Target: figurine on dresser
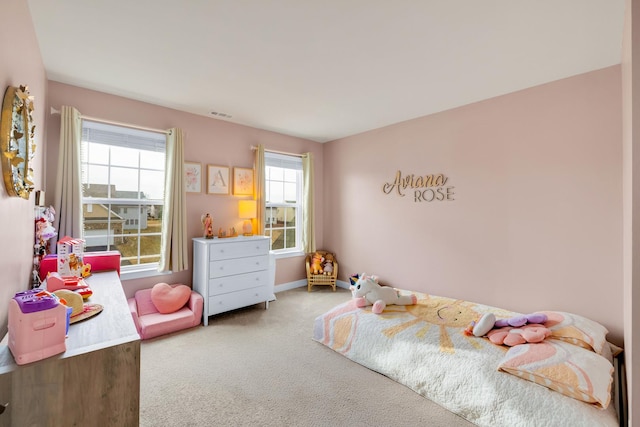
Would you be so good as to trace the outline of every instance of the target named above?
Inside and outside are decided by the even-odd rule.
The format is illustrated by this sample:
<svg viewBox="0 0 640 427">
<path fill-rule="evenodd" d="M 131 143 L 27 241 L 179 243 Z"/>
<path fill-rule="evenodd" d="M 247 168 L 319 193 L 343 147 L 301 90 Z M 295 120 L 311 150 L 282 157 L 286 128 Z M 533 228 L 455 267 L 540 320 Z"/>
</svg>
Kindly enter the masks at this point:
<svg viewBox="0 0 640 427">
<path fill-rule="evenodd" d="M 208 212 L 201 217 L 201 221 L 203 225 L 203 228 L 204 232 L 203 237 L 207 238 L 208 239 L 212 239 L 213 237 L 213 219 Z"/>
</svg>

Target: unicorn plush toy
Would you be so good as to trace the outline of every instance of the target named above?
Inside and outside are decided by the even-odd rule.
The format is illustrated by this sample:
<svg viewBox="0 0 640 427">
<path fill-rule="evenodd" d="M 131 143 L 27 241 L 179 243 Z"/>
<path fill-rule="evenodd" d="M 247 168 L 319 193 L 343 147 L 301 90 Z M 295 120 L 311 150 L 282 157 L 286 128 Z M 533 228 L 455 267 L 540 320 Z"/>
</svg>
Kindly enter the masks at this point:
<svg viewBox="0 0 640 427">
<path fill-rule="evenodd" d="M 377 277 L 373 276 L 367 276 L 363 273 L 351 288 L 353 297 L 356 299 L 356 306 L 363 307 L 373 305 L 372 312 L 376 314 L 380 314 L 388 304 L 403 305 L 413 305 L 417 303 L 417 297 L 414 295 L 401 295 L 395 288 L 378 285 Z"/>
</svg>

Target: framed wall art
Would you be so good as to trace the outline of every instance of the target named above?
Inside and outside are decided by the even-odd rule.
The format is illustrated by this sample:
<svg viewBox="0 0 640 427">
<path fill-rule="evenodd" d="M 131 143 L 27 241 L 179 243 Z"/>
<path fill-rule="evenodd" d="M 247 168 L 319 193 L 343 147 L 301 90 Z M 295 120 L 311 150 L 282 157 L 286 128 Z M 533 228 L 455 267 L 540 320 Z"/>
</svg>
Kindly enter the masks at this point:
<svg viewBox="0 0 640 427">
<path fill-rule="evenodd" d="M 208 165 L 207 174 L 207 194 L 229 194 L 230 186 L 230 182 L 229 167 L 212 165 Z"/>
<path fill-rule="evenodd" d="M 246 168 L 234 167 L 233 170 L 233 195 L 253 195 L 253 169 Z"/>
<path fill-rule="evenodd" d="M 184 165 L 185 191 L 193 193 L 200 193 L 202 190 L 202 167 L 200 163 L 189 162 L 185 162 Z"/>
</svg>

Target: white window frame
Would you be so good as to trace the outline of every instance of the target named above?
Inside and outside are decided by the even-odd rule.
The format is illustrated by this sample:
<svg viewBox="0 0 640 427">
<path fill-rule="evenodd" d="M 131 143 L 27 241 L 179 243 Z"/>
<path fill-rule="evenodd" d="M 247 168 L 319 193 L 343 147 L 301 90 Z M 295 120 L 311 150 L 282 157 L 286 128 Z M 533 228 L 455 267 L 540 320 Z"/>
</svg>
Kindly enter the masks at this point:
<svg viewBox="0 0 640 427">
<path fill-rule="evenodd" d="M 83 120 L 82 125 L 82 147 L 84 148 L 88 137 L 92 141 L 110 146 L 121 146 L 143 150 L 151 150 L 166 153 L 166 135 L 149 131 L 134 129 L 128 127 Z M 119 206 L 128 205 L 137 209 L 124 208 L 123 212 L 137 212 L 138 220 L 134 222 L 133 218 L 124 218 L 123 223 L 136 224 L 135 233 L 128 233 L 127 236 L 132 236 L 138 239 L 145 236 L 157 236 L 161 238 L 162 230 L 162 221 L 160 231 L 151 233 L 142 233 L 140 227 L 141 223 L 140 216 L 145 214 L 144 205 L 164 206 L 164 195 L 161 199 L 123 198 L 117 198 L 111 195 L 111 190 L 108 186 L 107 197 L 89 197 L 82 194 L 82 206 L 89 205 L 115 205 Z M 139 246 L 135 258 L 136 264 L 130 265 L 121 265 L 121 274 L 129 278 L 142 277 L 156 273 L 159 262 L 144 262 L 145 258 L 161 256 L 160 254 L 142 255 Z M 117 249 L 110 244 L 111 239 L 120 236 L 112 233 L 111 223 L 112 215 L 107 215 L 107 234 L 95 234 L 91 237 L 106 238 L 107 250 Z M 162 183 L 164 183 L 165 163 L 158 168 L 145 168 L 139 164 L 130 168 L 137 170 L 139 175 L 140 171 L 151 171 L 162 172 Z M 97 164 L 89 163 L 88 158 L 83 152 L 81 156 L 82 172 L 87 167 L 95 166 L 104 167 L 104 163 Z M 111 159 L 107 159 L 109 174 L 111 173 Z M 85 220 L 83 216 L 83 240 L 85 237 Z M 125 256 L 120 261 L 126 261 Z M 141 190 L 138 184 L 138 192 Z"/>
<path fill-rule="evenodd" d="M 268 208 L 295 208 L 295 233 L 296 237 L 295 242 L 295 247 L 279 249 L 272 249 L 272 252 L 278 257 L 294 256 L 302 253 L 302 235 L 303 231 L 302 220 L 302 211 L 304 207 L 303 200 L 303 186 L 302 159 L 297 156 L 288 155 L 277 153 L 265 152 L 265 209 L 263 217 L 265 222 L 265 235 L 271 236 L 272 227 L 267 214 Z M 269 202 L 268 199 L 269 190 L 268 189 L 270 180 L 268 175 L 269 167 L 277 167 L 285 169 L 290 169 L 296 171 L 296 203 Z"/>
</svg>

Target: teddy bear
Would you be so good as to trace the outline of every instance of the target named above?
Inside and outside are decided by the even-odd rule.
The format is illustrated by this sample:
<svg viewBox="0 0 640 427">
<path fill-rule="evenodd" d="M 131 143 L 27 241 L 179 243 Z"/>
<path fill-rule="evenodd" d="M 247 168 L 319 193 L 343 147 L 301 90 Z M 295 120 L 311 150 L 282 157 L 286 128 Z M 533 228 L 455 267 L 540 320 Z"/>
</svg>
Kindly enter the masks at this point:
<svg viewBox="0 0 640 427">
<path fill-rule="evenodd" d="M 415 294 L 407 295 L 402 295 L 394 288 L 386 286 L 381 286 L 378 282 L 377 277 L 373 276 L 368 276 L 363 272 L 359 277 L 352 289 L 352 294 L 356 301 L 356 306 L 361 308 L 367 306 L 372 305 L 372 312 L 376 314 L 380 314 L 388 304 L 403 305 L 413 305 L 417 303 L 417 298 Z"/>
<path fill-rule="evenodd" d="M 324 261 L 324 257 L 319 253 L 317 252 L 312 255 L 311 270 L 312 274 L 322 274 L 323 272 L 322 262 Z"/>
<path fill-rule="evenodd" d="M 326 275 L 330 275 L 333 273 L 334 269 L 333 263 L 334 259 L 333 255 L 329 253 L 327 253 L 325 257 L 324 263 L 323 272 Z"/>
</svg>

